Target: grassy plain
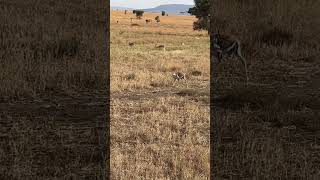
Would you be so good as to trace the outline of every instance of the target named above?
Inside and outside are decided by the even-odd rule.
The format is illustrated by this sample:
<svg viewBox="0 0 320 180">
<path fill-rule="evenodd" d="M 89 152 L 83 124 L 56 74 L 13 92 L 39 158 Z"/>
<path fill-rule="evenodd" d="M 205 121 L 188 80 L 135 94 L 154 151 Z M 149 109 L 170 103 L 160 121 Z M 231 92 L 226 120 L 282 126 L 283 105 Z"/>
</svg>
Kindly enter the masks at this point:
<svg viewBox="0 0 320 180">
<path fill-rule="evenodd" d="M 126 14 L 122 11 L 111 11 L 111 123 L 111 179 L 207 179 L 209 175 L 209 81 L 210 77 L 209 54 L 209 38 L 206 32 L 193 31 L 192 25 L 195 18 L 190 16 L 170 16 L 163 17 L 159 14 L 145 13 L 141 20 L 133 19 L 131 23 L 130 18 L 135 18 L 131 11 Z M 177 71 L 187 73 L 187 80 L 175 82 L 171 74 Z M 165 44 L 166 51 L 155 49 L 156 45 Z M 162 22 L 156 23 L 154 18 L 159 15 Z M 145 19 L 152 19 L 153 22 L 146 24 Z M 131 48 L 129 42 L 135 43 Z"/>
<path fill-rule="evenodd" d="M 107 2 L 98 1 L 82 2 L 75 0 L 68 1 L 60 0 L 46 1 L 18 0 L 0 1 L 0 137 L 0 179 L 102 179 L 105 172 L 101 149 L 105 143 L 101 141 L 105 133 L 105 128 L 100 128 L 105 124 L 106 104 L 104 95 L 106 80 L 106 59 L 105 55 L 107 50 L 106 33 L 105 29 L 108 24 L 105 18 L 108 11 Z"/>
<path fill-rule="evenodd" d="M 213 81 L 212 92 L 213 103 L 211 108 L 212 112 L 212 127 L 214 131 L 212 138 L 213 156 L 214 160 L 212 164 L 214 168 L 213 175 L 217 179 L 320 179 L 320 173 L 320 83 L 319 60 L 320 56 L 319 15 L 320 2 L 315 0 L 308 1 L 288 0 L 279 1 L 275 0 L 267 1 L 246 1 L 226 0 L 222 2 L 214 1 L 212 21 L 212 31 L 235 36 L 241 41 L 243 49 L 242 51 L 248 62 L 249 81 L 246 86 L 243 67 L 239 61 L 226 61 L 218 65 L 213 62 Z M 216 76 L 220 77 L 217 82 Z"/>
</svg>

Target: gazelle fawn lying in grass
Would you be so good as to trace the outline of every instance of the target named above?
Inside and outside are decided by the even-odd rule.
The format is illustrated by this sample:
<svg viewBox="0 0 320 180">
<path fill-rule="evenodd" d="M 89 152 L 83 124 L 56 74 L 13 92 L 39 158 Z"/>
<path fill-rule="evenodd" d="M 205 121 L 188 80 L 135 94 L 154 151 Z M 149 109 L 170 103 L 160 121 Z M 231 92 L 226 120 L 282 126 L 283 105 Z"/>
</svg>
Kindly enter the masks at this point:
<svg viewBox="0 0 320 180">
<path fill-rule="evenodd" d="M 225 57 L 236 56 L 241 61 L 244 66 L 246 75 L 246 79 L 247 81 L 249 80 L 247 68 L 247 60 L 242 56 L 241 49 L 240 41 L 237 39 L 231 36 L 221 35 L 218 33 L 216 34 L 212 34 L 211 37 L 212 44 L 211 45 L 212 56 L 218 60 L 218 64 L 219 63 L 223 60 L 227 58 Z"/>
<path fill-rule="evenodd" d="M 163 44 L 159 45 L 155 45 L 157 46 L 154 48 L 159 49 L 163 49 L 161 50 L 166 51 L 166 46 Z"/>
<path fill-rule="evenodd" d="M 175 80 L 175 81 L 186 80 L 186 74 L 181 72 L 174 72 L 172 75 Z"/>
</svg>

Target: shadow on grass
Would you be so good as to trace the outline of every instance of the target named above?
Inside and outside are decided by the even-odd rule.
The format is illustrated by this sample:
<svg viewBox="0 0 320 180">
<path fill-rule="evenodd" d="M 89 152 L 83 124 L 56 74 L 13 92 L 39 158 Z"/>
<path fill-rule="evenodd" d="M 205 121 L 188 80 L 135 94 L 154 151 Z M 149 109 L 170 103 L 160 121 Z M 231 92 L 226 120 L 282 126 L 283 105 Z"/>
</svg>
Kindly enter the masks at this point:
<svg viewBox="0 0 320 180">
<path fill-rule="evenodd" d="M 319 131 L 320 127 L 318 122 L 320 118 L 319 108 L 320 106 L 320 100 L 314 97 L 303 95 L 289 96 L 288 92 L 284 89 L 280 90 L 275 89 L 271 90 L 260 87 L 240 87 L 242 88 L 233 89 L 227 92 L 223 95 L 219 97 L 213 99 L 214 106 L 222 108 L 236 111 L 240 111 L 247 110 L 249 115 L 251 114 L 251 118 L 255 119 L 261 122 L 268 122 L 272 123 L 274 127 L 281 127 L 286 126 L 293 125 L 301 129 L 312 131 Z"/>
<path fill-rule="evenodd" d="M 223 95 L 219 97 L 212 99 L 216 106 L 222 107 L 227 109 L 238 110 L 248 106 L 252 110 L 266 109 L 285 110 L 293 110 L 297 111 L 301 110 L 305 108 L 312 109 L 319 109 L 320 105 L 320 100 L 313 97 L 301 95 L 300 94 L 294 97 L 288 95 L 288 93 L 285 89 L 281 90 L 275 89 L 272 90 L 261 87 L 242 87 L 230 90 Z"/>
</svg>

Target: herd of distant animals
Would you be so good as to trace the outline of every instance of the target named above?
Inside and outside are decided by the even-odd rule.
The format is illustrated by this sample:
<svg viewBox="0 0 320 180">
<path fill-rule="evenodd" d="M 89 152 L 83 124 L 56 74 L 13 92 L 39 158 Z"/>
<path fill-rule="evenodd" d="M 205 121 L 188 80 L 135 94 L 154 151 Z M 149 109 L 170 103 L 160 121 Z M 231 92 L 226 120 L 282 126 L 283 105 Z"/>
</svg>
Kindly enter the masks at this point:
<svg viewBox="0 0 320 180">
<path fill-rule="evenodd" d="M 227 59 L 228 57 L 233 56 L 237 57 L 242 63 L 244 66 L 246 78 L 247 83 L 249 79 L 248 74 L 247 65 L 247 61 L 243 56 L 241 50 L 241 45 L 240 41 L 236 38 L 231 36 L 226 35 L 222 35 L 219 33 L 213 33 L 211 37 L 211 60 L 217 60 L 218 64 Z M 186 77 L 185 73 L 180 72 L 176 72 L 172 74 L 173 78 L 177 81 L 182 80 L 186 80 Z M 161 44 L 162 45 L 156 45 L 156 49 L 161 49 L 166 52 L 166 48 L 165 45 Z M 156 16 L 155 19 L 159 24 L 160 20 L 159 16 Z M 145 20 L 147 24 L 153 21 L 151 20 L 153 19 L 147 19 Z M 129 42 L 130 47 L 134 46 L 134 42 Z M 131 18 L 131 23 L 132 21 L 135 18 Z M 116 22 L 119 23 L 119 21 Z M 184 43 L 181 44 L 184 45 Z"/>
</svg>

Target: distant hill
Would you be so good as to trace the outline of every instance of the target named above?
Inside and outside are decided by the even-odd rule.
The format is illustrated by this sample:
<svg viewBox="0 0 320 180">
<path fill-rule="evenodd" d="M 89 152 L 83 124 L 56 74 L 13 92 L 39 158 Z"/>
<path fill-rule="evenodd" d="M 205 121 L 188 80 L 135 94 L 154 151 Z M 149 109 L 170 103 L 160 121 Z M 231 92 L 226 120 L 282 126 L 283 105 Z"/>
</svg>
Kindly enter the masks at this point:
<svg viewBox="0 0 320 180">
<path fill-rule="evenodd" d="M 111 9 L 114 10 L 133 10 L 133 8 L 122 7 L 118 6 L 112 6 Z"/>
<path fill-rule="evenodd" d="M 147 12 L 154 12 L 158 13 L 162 11 L 164 11 L 169 14 L 181 14 L 190 15 L 187 12 L 189 9 L 190 8 L 194 7 L 194 5 L 176 4 L 167 4 L 165 5 L 161 5 L 154 8 L 144 9 L 143 10 Z"/>
</svg>

